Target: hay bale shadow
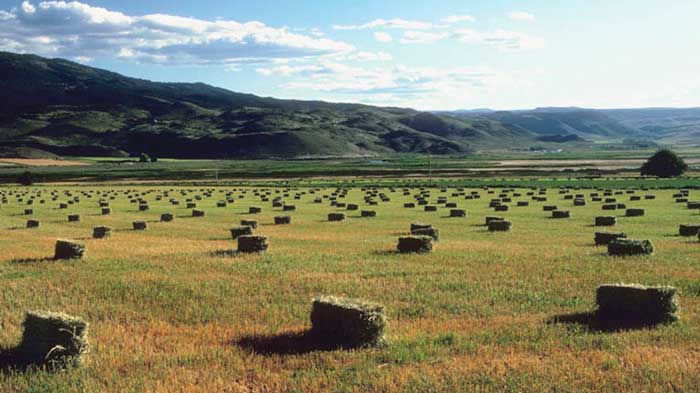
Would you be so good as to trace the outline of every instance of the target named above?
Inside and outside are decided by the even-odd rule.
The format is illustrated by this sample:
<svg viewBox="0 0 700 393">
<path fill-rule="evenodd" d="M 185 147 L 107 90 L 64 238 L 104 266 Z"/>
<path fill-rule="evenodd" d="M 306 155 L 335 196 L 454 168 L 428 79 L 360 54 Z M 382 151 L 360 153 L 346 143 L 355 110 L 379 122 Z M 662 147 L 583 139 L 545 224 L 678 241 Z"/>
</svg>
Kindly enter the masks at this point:
<svg viewBox="0 0 700 393">
<path fill-rule="evenodd" d="M 18 258 L 12 259 L 8 262 L 13 263 L 22 264 L 29 263 L 48 262 L 57 260 L 52 256 L 48 257 L 38 258 Z"/>
<path fill-rule="evenodd" d="M 0 348 L 0 373 L 7 374 L 18 372 L 24 372 L 32 366 L 32 363 L 28 362 L 26 358 L 23 356 L 19 347 L 12 347 L 8 348 Z"/>
<path fill-rule="evenodd" d="M 290 332 L 273 335 L 247 335 L 233 342 L 233 344 L 251 352 L 267 356 L 274 355 L 296 355 L 305 354 L 322 351 L 331 351 L 341 349 L 350 349 L 351 347 L 332 342 L 318 335 L 313 334 L 311 330 L 299 332 Z"/>
<path fill-rule="evenodd" d="M 586 312 L 581 312 L 556 315 L 550 318 L 545 322 L 548 324 L 556 324 L 575 325 L 580 326 L 592 332 L 603 333 L 611 333 L 632 330 L 637 330 L 654 328 L 668 323 L 668 321 L 655 321 L 647 319 L 628 317 L 604 317 L 595 311 L 590 311 Z"/>
<path fill-rule="evenodd" d="M 220 258 L 227 257 L 234 257 L 241 254 L 236 250 L 232 249 L 221 249 L 223 250 L 218 250 L 207 252 L 207 255 L 210 257 Z"/>
<path fill-rule="evenodd" d="M 391 250 L 375 250 L 371 252 L 372 255 L 381 256 L 396 255 L 400 255 L 400 252 L 397 250 L 393 249 Z"/>
</svg>

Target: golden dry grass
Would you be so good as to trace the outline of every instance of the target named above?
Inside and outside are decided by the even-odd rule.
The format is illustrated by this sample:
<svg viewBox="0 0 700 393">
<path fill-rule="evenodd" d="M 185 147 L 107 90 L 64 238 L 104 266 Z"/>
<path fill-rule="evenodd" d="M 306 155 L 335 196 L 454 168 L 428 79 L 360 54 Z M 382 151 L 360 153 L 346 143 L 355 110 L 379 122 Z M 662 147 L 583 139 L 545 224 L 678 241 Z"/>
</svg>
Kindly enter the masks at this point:
<svg viewBox="0 0 700 393">
<path fill-rule="evenodd" d="M 378 218 L 360 218 L 359 210 L 348 214 L 346 222 L 326 222 L 327 212 L 344 210 L 312 202 L 316 196 L 331 194 L 331 188 L 293 200 L 294 193 L 308 189 L 291 189 L 283 199 L 298 206 L 295 212 L 282 212 L 255 196 L 251 188 L 237 188 L 233 194 L 236 201 L 223 209 L 215 206 L 232 188 L 213 188 L 210 199 L 201 188 L 148 187 L 142 186 L 4 188 L 8 201 L 0 206 L 0 281 L 2 288 L 0 345 L 6 349 L 18 344 L 25 309 L 61 310 L 91 322 L 90 340 L 93 345 L 84 368 L 57 373 L 34 370 L 0 373 L 0 392 L 211 392 L 286 391 L 312 392 L 479 391 L 696 391 L 700 389 L 700 245 L 697 238 L 676 237 L 678 224 L 700 221 L 700 214 L 674 202 L 671 191 L 650 191 L 658 200 L 631 202 L 626 194 L 616 196 L 622 203 L 647 209 L 646 217 L 620 218 L 617 230 L 654 241 L 658 251 L 653 257 L 609 258 L 603 248 L 593 246 L 593 217 L 606 214 L 597 202 L 578 208 L 551 189 L 548 202 L 573 211 L 572 219 L 552 220 L 537 202 L 502 214 L 514 222 L 513 233 L 488 233 L 482 225 L 484 215 L 493 215 L 487 201 L 498 194 L 480 190 L 481 200 L 469 200 L 432 188 L 430 201 L 442 195 L 468 211 L 467 218 L 446 218 L 449 208 L 430 213 L 401 207 L 412 197 L 382 189 L 392 200 L 369 208 L 377 211 Z M 554 316 L 593 310 L 596 285 L 617 281 L 675 285 L 681 290 L 681 322 L 652 329 L 601 333 L 578 324 L 550 323 Z M 294 336 L 308 329 L 311 298 L 324 294 L 359 297 L 385 304 L 389 319 L 389 347 L 363 350 L 308 350 Z M 396 241 L 414 221 L 429 222 L 439 229 L 442 237 L 431 255 L 396 255 Z M 270 238 L 270 251 L 260 255 L 239 255 L 226 252 L 236 247 L 227 231 L 243 218 L 256 218 L 261 225 L 257 232 Z M 74 238 L 88 245 L 87 259 L 70 262 L 49 261 L 56 238 Z M 26 229 L 24 212 L 29 194 L 37 195 L 32 206 L 42 223 L 39 229 Z M 113 190 L 112 216 L 99 216 L 98 195 Z M 197 207 L 207 212 L 205 218 L 191 218 L 184 199 L 203 196 Z M 91 240 L 93 226 L 109 225 L 114 231 L 110 239 Z M 150 210 L 142 212 L 124 195 L 128 191 L 149 201 Z M 130 229 L 132 220 L 148 220 L 149 230 L 141 233 Z M 350 189 L 346 201 L 363 205 L 361 189 Z M 272 225 L 274 215 L 292 215 L 292 225 Z M 155 196 L 168 192 L 182 203 L 175 207 Z M 82 200 L 66 209 L 56 208 L 69 198 L 65 191 Z M 176 213 L 173 223 L 157 222 L 162 212 Z M 249 205 L 263 206 L 262 214 L 246 215 Z M 67 223 L 68 213 L 81 213 L 81 223 Z M 284 194 L 281 188 L 270 189 L 272 196 Z M 272 352 L 264 344 L 271 341 L 278 345 Z"/>
</svg>

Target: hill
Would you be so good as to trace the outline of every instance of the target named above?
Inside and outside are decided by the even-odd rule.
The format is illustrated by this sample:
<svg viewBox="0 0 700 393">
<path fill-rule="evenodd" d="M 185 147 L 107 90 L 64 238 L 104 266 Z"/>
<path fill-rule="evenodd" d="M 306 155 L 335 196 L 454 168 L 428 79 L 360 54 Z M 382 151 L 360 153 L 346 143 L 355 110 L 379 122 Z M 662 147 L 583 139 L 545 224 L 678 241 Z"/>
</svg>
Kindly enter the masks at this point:
<svg viewBox="0 0 700 393">
<path fill-rule="evenodd" d="M 5 98 L 0 103 L 0 151 L 39 151 L 51 154 L 81 156 L 120 156 L 144 152 L 161 157 L 186 158 L 240 158 L 326 156 L 355 156 L 394 153 L 430 152 L 435 154 L 466 153 L 480 146 L 496 145 L 504 140 L 516 142 L 535 139 L 525 130 L 505 127 L 499 122 L 486 119 L 462 119 L 398 108 L 384 108 L 352 104 L 335 104 L 317 101 L 281 100 L 234 92 L 200 83 L 161 83 L 132 78 L 60 59 L 48 59 L 37 56 L 0 52 L 0 87 Z"/>
</svg>

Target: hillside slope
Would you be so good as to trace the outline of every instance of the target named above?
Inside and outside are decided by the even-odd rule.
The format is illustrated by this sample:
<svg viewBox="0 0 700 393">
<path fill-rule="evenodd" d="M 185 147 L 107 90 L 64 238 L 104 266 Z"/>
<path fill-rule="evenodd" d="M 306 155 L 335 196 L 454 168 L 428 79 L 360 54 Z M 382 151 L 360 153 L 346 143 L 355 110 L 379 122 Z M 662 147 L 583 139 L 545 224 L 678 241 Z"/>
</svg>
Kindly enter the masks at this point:
<svg viewBox="0 0 700 393">
<path fill-rule="evenodd" d="M 515 144 L 535 140 L 529 131 L 488 119 L 461 119 L 397 108 L 384 108 L 352 104 L 337 104 L 315 101 L 282 100 L 238 93 L 200 83 L 160 83 L 137 79 L 63 60 L 0 52 L 0 88 L 5 99 L 0 102 L 0 149 L 31 149 L 63 155 L 115 156 L 145 152 L 162 157 L 189 158 L 241 158 L 368 155 L 406 152 L 465 153 L 479 147 L 511 142 Z"/>
</svg>

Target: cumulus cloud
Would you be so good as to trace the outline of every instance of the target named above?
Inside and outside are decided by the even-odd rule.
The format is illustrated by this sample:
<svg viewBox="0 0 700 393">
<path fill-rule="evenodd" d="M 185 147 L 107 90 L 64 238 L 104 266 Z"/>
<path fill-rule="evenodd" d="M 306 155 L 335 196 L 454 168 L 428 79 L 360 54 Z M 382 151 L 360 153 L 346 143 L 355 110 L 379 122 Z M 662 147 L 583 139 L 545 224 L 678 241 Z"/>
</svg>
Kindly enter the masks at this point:
<svg viewBox="0 0 700 393">
<path fill-rule="evenodd" d="M 358 25 L 336 25 L 332 27 L 336 30 L 357 30 L 376 29 L 380 28 L 385 29 L 401 29 L 424 30 L 434 28 L 433 24 L 425 22 L 412 20 L 406 20 L 398 18 L 397 18 L 387 20 L 383 19 L 377 19 L 367 23 Z"/>
<path fill-rule="evenodd" d="M 285 28 L 274 28 L 259 22 L 241 23 L 229 20 L 217 20 L 213 21 L 163 14 L 133 16 L 75 1 L 45 1 L 35 4 L 25 1 L 19 6 L 10 10 L 0 11 L 0 49 L 84 59 L 118 56 L 142 61 L 175 64 L 228 64 L 242 58 L 267 59 L 302 58 L 349 52 L 354 50 L 353 45 L 320 37 L 323 33 L 316 29 L 309 35 L 294 33 Z"/>
<path fill-rule="evenodd" d="M 374 32 L 374 37 L 376 41 L 384 43 L 391 42 L 393 39 L 392 35 L 388 33 L 384 32 Z"/>
<path fill-rule="evenodd" d="M 519 21 L 534 21 L 536 17 L 532 14 L 526 12 L 520 11 L 513 11 L 508 14 L 509 19 Z"/>
</svg>

